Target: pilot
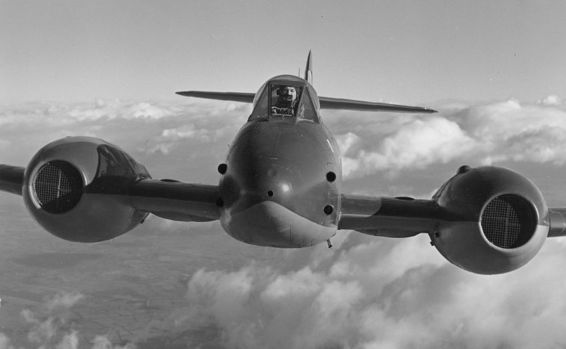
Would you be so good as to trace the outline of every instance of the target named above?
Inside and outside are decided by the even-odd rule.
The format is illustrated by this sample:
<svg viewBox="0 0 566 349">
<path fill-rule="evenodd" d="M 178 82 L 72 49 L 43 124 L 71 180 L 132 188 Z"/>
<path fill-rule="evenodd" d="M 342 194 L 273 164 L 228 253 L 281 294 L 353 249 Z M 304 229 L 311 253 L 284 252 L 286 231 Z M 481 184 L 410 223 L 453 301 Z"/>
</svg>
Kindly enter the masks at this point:
<svg viewBox="0 0 566 349">
<path fill-rule="evenodd" d="M 297 100 L 297 93 L 295 88 L 291 86 L 281 86 L 277 91 L 277 100 L 273 108 L 273 114 L 286 114 L 293 115 Z"/>
</svg>

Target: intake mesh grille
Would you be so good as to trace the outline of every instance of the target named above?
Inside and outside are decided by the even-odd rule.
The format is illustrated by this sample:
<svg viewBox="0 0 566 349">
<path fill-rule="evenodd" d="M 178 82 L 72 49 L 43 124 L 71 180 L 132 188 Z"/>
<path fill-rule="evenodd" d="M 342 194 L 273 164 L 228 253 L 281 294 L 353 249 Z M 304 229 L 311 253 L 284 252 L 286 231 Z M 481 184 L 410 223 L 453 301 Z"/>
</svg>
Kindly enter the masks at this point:
<svg viewBox="0 0 566 349">
<path fill-rule="evenodd" d="M 537 216 L 531 204 L 525 199 L 516 195 L 507 194 L 496 197 L 487 204 L 484 209 L 481 218 L 481 226 L 486 237 L 490 242 L 499 247 L 508 249 L 519 247 L 526 243 L 531 237 L 535 230 L 537 222 Z"/>
<path fill-rule="evenodd" d="M 52 161 L 43 165 L 36 174 L 33 186 L 37 200 L 42 209 L 50 213 L 64 213 L 74 208 L 81 198 L 83 186 L 81 175 L 77 169 L 67 162 L 61 161 Z"/>
</svg>

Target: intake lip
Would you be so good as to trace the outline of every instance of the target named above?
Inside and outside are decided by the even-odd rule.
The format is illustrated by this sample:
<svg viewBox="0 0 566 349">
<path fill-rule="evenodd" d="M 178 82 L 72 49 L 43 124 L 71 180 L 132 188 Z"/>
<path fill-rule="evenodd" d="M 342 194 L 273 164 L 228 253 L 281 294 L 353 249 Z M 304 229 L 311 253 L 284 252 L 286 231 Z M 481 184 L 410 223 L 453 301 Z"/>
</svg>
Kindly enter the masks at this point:
<svg viewBox="0 0 566 349">
<path fill-rule="evenodd" d="M 79 202 L 82 196 L 84 186 L 82 177 L 79 171 L 72 165 L 66 161 L 54 160 L 43 164 L 35 174 L 32 181 L 34 198 L 37 205 L 48 213 L 59 214 L 67 212 L 73 209 Z"/>
<path fill-rule="evenodd" d="M 538 215 L 532 204 L 526 199 L 521 196 L 513 194 L 505 194 L 496 196 L 487 202 L 483 208 L 480 217 L 480 222 L 483 234 L 489 242 L 500 248 L 507 249 L 511 249 L 520 247 L 527 243 L 532 237 L 536 229 L 538 220 Z"/>
</svg>

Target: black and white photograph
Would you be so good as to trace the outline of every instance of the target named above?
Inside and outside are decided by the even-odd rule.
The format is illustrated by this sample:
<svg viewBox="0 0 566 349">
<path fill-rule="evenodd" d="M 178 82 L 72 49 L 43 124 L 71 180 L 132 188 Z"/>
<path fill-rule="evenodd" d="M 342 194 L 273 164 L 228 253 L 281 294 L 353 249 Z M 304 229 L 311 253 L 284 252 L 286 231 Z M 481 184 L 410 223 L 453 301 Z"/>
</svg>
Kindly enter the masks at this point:
<svg viewBox="0 0 566 349">
<path fill-rule="evenodd" d="M 0 0 L 0 349 L 265 349 L 411 349 L 415 348 L 522 349 L 566 348 L 566 1 L 489 0 L 230 1 L 152 0 Z"/>
</svg>

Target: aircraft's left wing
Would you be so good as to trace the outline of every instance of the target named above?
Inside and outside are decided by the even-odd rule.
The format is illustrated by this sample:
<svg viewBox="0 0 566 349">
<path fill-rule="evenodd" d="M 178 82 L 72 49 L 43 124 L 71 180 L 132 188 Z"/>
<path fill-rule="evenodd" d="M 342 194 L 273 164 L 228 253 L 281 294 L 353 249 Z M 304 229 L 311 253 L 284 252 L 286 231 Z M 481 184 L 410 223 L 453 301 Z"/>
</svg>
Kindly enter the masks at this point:
<svg viewBox="0 0 566 349">
<path fill-rule="evenodd" d="M 354 230 L 371 235 L 400 238 L 413 236 L 422 233 L 429 233 L 433 231 L 438 219 L 445 218 L 445 214 L 435 201 L 431 200 L 420 200 L 407 198 L 374 197 L 355 195 L 342 195 L 341 202 L 342 208 L 341 217 L 338 226 L 339 229 L 345 229 Z"/>
<path fill-rule="evenodd" d="M 349 229 L 376 236 L 403 238 L 425 233 L 430 237 L 430 242 L 447 259 L 454 264 L 469 271 L 482 274 L 495 274 L 507 272 L 521 267 L 535 256 L 549 237 L 566 236 L 566 208 L 548 208 L 541 192 L 532 181 L 521 175 L 508 169 L 490 166 L 471 168 L 467 166 L 461 166 L 455 175 L 442 185 L 430 200 L 414 199 L 403 197 L 396 198 L 349 195 L 341 195 L 341 213 L 338 224 L 338 229 Z"/>
</svg>

